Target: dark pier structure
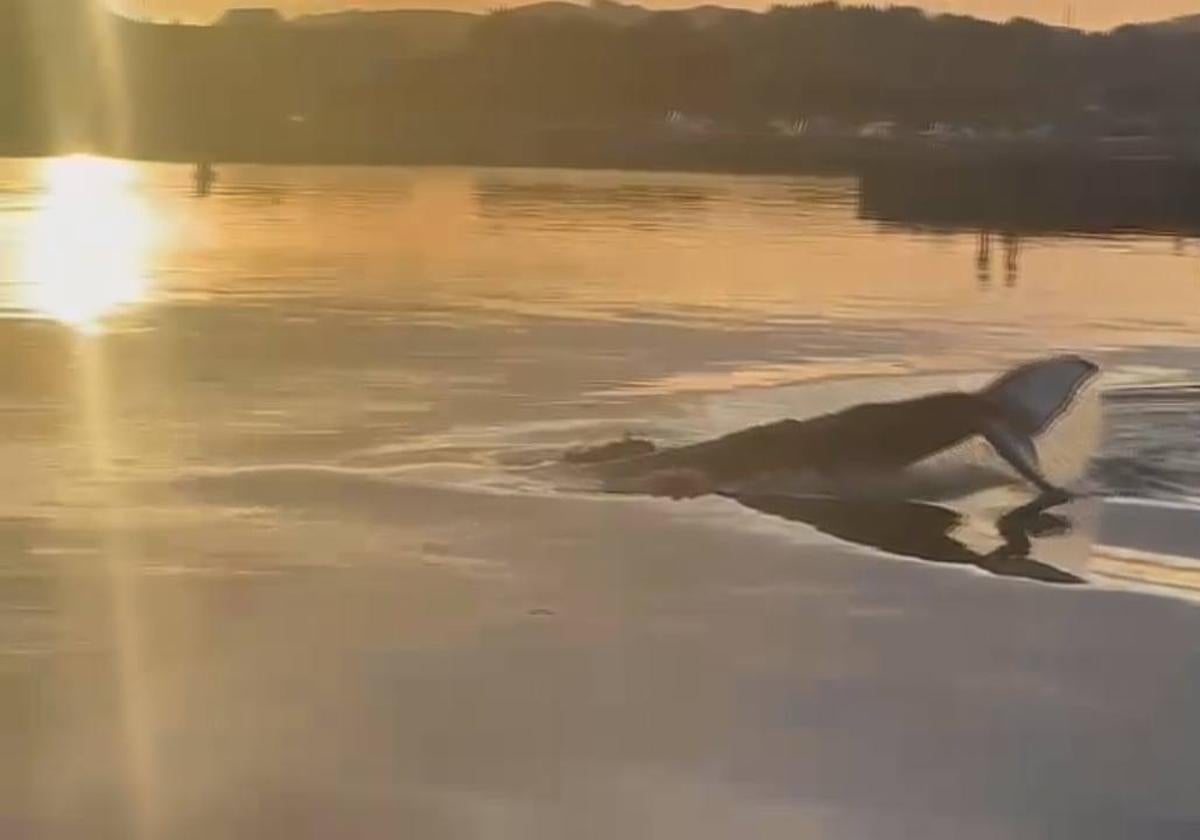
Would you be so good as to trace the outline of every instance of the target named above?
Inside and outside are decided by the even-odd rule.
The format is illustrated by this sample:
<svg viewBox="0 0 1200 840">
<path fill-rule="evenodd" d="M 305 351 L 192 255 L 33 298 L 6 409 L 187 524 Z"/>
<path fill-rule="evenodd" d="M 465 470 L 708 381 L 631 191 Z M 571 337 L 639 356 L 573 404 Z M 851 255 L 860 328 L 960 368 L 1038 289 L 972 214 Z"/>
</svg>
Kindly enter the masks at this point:
<svg viewBox="0 0 1200 840">
<path fill-rule="evenodd" d="M 860 216 L 882 222 L 931 228 L 995 231 L 1010 235 L 1154 231 L 1162 234 L 1193 235 L 1200 233 L 1200 157 L 1177 150 L 1158 150 L 1146 153 L 1114 153 L 1085 144 L 1051 149 L 1003 150 L 939 150 L 865 162 L 860 171 Z"/>
</svg>

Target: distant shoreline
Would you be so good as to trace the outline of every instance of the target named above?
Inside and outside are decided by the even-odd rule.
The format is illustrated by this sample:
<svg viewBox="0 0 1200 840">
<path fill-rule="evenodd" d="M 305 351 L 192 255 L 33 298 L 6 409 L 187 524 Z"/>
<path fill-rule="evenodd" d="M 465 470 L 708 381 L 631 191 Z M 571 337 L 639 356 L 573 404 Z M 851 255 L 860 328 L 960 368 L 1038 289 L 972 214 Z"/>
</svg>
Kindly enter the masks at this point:
<svg viewBox="0 0 1200 840">
<path fill-rule="evenodd" d="M 766 176 L 824 176 L 852 178 L 858 181 L 859 215 L 885 223 L 935 228 L 992 230 L 1018 233 L 1147 230 L 1184 235 L 1200 235 L 1200 158 L 1159 140 L 1119 145 L 1090 142 L 972 142 L 940 144 L 914 140 L 881 141 L 846 138 L 790 138 L 730 135 L 684 141 L 662 138 L 617 144 L 607 133 L 580 144 L 580 135 L 548 133 L 527 144 L 505 143 L 489 148 L 401 149 L 389 154 L 357 155 L 329 150 L 322 154 L 213 156 L 214 165 L 343 166 L 481 167 Z M 183 155 L 141 155 L 128 158 L 149 163 L 197 164 Z M 31 159 L 52 155 L 14 155 Z"/>
<path fill-rule="evenodd" d="M 799 137 L 761 133 L 726 132 L 685 139 L 663 132 L 628 133 L 620 129 L 533 129 L 485 138 L 455 137 L 440 142 L 424 137 L 386 147 L 315 146 L 259 152 L 236 148 L 214 149 L 203 155 L 180 150 L 128 149 L 91 149 L 89 153 L 148 162 L 191 163 L 206 160 L 216 163 L 311 166 L 491 166 L 697 172 L 720 174 L 811 174 L 862 175 L 882 168 L 945 167 L 992 169 L 1035 164 L 1055 167 L 1087 165 L 1100 172 L 1136 161 L 1155 167 L 1190 168 L 1200 165 L 1200 158 L 1187 143 L 1155 138 L 1059 139 L 1052 140 L 992 139 L 937 141 L 917 136 L 883 140 L 853 136 Z M 0 156 L 15 158 L 48 158 L 72 153 L 66 150 L 0 148 Z"/>
</svg>

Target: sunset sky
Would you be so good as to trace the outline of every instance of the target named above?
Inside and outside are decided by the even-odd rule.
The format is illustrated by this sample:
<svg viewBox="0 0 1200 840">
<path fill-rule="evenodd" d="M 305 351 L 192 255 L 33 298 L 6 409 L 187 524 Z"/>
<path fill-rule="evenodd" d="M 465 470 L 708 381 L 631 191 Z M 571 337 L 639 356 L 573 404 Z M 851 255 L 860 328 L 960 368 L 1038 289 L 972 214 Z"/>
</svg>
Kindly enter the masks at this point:
<svg viewBox="0 0 1200 840">
<path fill-rule="evenodd" d="M 1195 0 L 1072 0 L 922 0 L 900 5 L 918 5 L 931 11 L 944 12 L 949 11 L 1003 19 L 1018 15 L 1038 18 L 1057 23 L 1063 22 L 1067 2 L 1072 3 L 1075 25 L 1095 29 L 1108 28 L 1128 21 L 1161 19 L 1200 11 Z M 355 8 L 440 8 L 478 10 L 504 5 L 521 5 L 520 0 L 110 0 L 114 5 L 152 17 L 204 20 L 213 18 L 229 7 L 273 5 L 288 14 Z M 644 5 L 661 8 L 697 5 L 708 0 L 646 0 Z M 729 0 L 722 5 L 762 8 L 772 5 L 773 0 Z"/>
</svg>

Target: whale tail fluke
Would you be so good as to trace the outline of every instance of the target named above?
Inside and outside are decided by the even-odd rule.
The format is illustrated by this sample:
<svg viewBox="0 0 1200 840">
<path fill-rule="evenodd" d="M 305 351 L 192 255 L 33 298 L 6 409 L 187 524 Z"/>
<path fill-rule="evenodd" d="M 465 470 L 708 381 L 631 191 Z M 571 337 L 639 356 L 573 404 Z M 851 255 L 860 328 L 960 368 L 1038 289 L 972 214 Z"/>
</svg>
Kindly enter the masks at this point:
<svg viewBox="0 0 1200 840">
<path fill-rule="evenodd" d="M 1049 429 L 1071 404 L 1075 397 L 1099 372 L 1099 366 L 1076 355 L 1062 355 L 1025 364 L 1006 372 L 980 391 L 980 395 L 1002 409 L 1012 425 L 1029 437 L 1037 436 Z"/>
<path fill-rule="evenodd" d="M 1065 415 L 1081 391 L 1099 372 L 1098 366 L 1078 356 L 1063 355 L 1022 365 L 1004 374 L 977 393 L 995 409 L 991 419 L 981 431 L 991 447 L 1023 477 L 1045 492 L 1061 493 L 1060 489 L 1046 477 L 1035 439 L 1046 435 Z"/>
</svg>

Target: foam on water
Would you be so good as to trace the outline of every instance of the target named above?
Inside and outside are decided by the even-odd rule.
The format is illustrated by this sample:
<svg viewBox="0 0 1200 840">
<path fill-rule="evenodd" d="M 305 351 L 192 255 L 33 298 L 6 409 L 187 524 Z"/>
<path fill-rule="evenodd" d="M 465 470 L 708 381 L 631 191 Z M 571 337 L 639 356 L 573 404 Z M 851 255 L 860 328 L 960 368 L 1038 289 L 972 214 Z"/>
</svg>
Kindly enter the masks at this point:
<svg viewBox="0 0 1200 840">
<path fill-rule="evenodd" d="M 1200 453 L 1196 447 L 1197 434 L 1200 430 L 1200 385 L 1185 384 L 1151 387 L 1132 387 L 1113 390 L 1105 394 L 1104 405 L 1107 430 L 1105 445 L 1091 466 L 1090 476 L 1099 491 L 1109 495 L 1167 500 L 1200 497 Z"/>
</svg>

